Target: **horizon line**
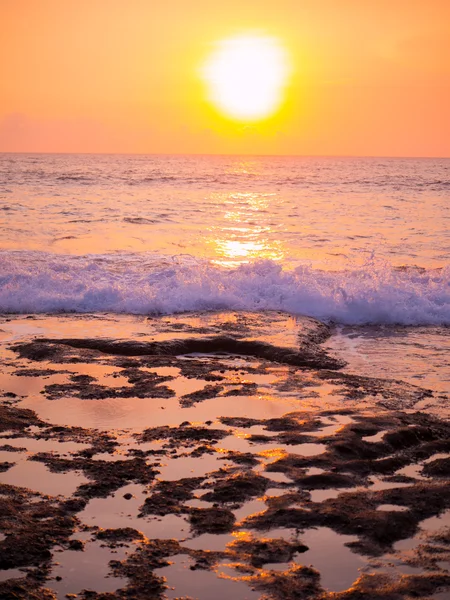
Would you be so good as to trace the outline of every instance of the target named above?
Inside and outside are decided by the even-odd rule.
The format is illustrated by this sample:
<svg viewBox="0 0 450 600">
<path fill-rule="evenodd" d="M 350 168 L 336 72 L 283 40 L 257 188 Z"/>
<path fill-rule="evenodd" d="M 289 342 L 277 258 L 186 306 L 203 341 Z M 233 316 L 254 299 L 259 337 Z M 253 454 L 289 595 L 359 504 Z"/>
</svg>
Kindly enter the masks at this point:
<svg viewBox="0 0 450 600">
<path fill-rule="evenodd" d="M 71 151 L 53 151 L 49 152 L 35 151 L 0 151 L 0 154 L 10 154 L 25 155 L 29 154 L 46 155 L 79 155 L 102 156 L 188 156 L 233 157 L 275 158 L 354 158 L 364 159 L 368 158 L 379 159 L 442 159 L 446 160 L 450 159 L 450 155 L 446 156 L 440 156 L 432 155 L 428 156 L 408 155 L 374 155 L 338 154 L 265 154 L 243 153 L 199 153 L 189 152 L 185 153 L 179 152 L 93 152 Z"/>
</svg>

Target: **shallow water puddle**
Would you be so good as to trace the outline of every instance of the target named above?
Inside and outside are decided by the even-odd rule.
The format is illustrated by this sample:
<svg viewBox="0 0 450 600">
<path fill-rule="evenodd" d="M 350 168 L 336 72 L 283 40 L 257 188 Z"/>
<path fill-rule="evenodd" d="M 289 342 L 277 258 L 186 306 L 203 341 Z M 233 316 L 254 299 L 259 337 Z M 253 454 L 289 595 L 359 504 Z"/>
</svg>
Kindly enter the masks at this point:
<svg viewBox="0 0 450 600">
<path fill-rule="evenodd" d="M 448 591 L 441 591 L 443 592 L 438 592 L 434 594 L 431 596 L 432 600 L 450 600 L 450 592 Z"/>
<path fill-rule="evenodd" d="M 354 422 L 353 418 L 347 415 L 334 415 L 329 417 L 320 419 L 325 426 L 315 431 L 309 432 L 308 431 L 308 435 L 316 437 L 324 437 L 328 436 L 333 435 L 346 425 Z"/>
<path fill-rule="evenodd" d="M 274 482 L 292 484 L 292 480 L 286 475 L 284 473 L 276 472 L 271 472 L 262 470 L 261 473 L 265 478 L 269 479 Z M 258 472 L 257 468 L 255 470 Z"/>
<path fill-rule="evenodd" d="M 84 510 L 77 515 L 82 522 L 90 526 L 97 526 L 103 529 L 110 529 L 130 527 L 142 532 L 148 539 L 184 539 L 189 534 L 190 528 L 186 520 L 176 515 L 168 515 L 164 517 L 138 517 L 140 509 L 148 496 L 144 492 L 144 487 L 137 484 L 130 484 L 120 489 L 107 498 L 97 498 L 91 499 Z M 123 498 L 127 494 L 133 494 L 131 499 Z"/>
<path fill-rule="evenodd" d="M 114 560 L 123 560 L 133 550 L 123 547 L 111 549 L 98 542 L 87 542 L 83 551 L 66 550 L 61 552 L 55 551 L 54 556 L 54 566 L 51 573 L 54 578 L 61 577 L 60 581 L 51 578 L 45 585 L 57 593 L 58 598 L 63 599 L 68 594 L 77 594 L 83 590 L 87 590 L 99 592 L 112 592 L 127 585 L 128 579 L 115 577 L 110 574 L 109 561 Z"/>
<path fill-rule="evenodd" d="M 420 527 L 423 531 L 430 532 L 434 532 L 446 527 L 450 527 L 450 510 L 445 510 L 439 515 L 426 519 L 420 523 Z"/>
<path fill-rule="evenodd" d="M 91 444 L 71 441 L 61 441 L 53 439 L 22 437 L 18 438 L 16 437 L 8 439 L 0 438 L 1 443 L 4 439 L 4 444 L 20 449 L 25 448 L 27 453 L 54 452 L 62 456 L 66 456 L 71 453 L 77 452 L 86 448 Z M 10 452 L 11 457 L 19 453 L 14 452 Z"/>
<path fill-rule="evenodd" d="M 0 374 L 0 388 L 6 392 L 11 392 L 21 396 L 34 396 L 43 392 L 45 387 L 49 385 L 60 385 L 73 382 L 71 377 L 80 375 L 93 377 L 96 384 L 112 388 L 124 387 L 130 386 L 127 378 L 121 375 L 117 367 L 94 362 L 90 363 L 59 363 L 55 364 L 47 362 L 41 362 L 37 367 L 31 365 L 33 371 L 37 373 L 36 375 L 26 375 L 30 365 L 24 365 L 12 372 Z M 58 372 L 50 374 L 46 373 L 46 369 Z"/>
<path fill-rule="evenodd" d="M 446 459 L 450 458 L 450 454 L 446 453 L 438 453 L 431 456 L 427 459 L 423 460 L 422 463 L 425 464 L 429 463 L 435 460 L 442 459 Z"/>
<path fill-rule="evenodd" d="M 384 512 L 404 512 L 409 510 L 409 508 L 405 506 L 396 505 L 388 504 L 382 504 L 384 505 L 379 505 L 376 509 L 376 510 Z"/>
<path fill-rule="evenodd" d="M 379 491 L 410 486 L 414 484 L 412 483 L 390 481 L 384 480 L 378 477 L 373 476 L 368 478 L 368 480 L 370 483 L 370 491 Z"/>
<path fill-rule="evenodd" d="M 253 515 L 264 511 L 267 509 L 267 505 L 265 503 L 264 498 L 260 498 L 247 502 L 241 507 L 232 511 L 236 517 L 236 521 L 239 522 Z"/>
<path fill-rule="evenodd" d="M 280 376 L 280 372 L 271 372 L 266 374 L 260 373 L 251 373 L 244 371 L 240 372 L 235 370 L 228 370 L 224 371 L 213 371 L 212 374 L 224 377 L 224 380 L 218 383 L 229 385 L 240 385 L 244 383 L 247 384 L 255 384 L 259 387 L 272 389 L 272 384 L 276 383 Z M 246 369 L 250 366 L 247 362 Z"/>
<path fill-rule="evenodd" d="M 39 394 L 48 383 L 55 383 L 62 384 L 68 381 L 68 374 L 63 374 L 48 376 L 43 381 L 41 377 L 23 376 L 19 376 L 12 374 L 2 374 L 0 377 L 0 389 L 7 393 L 13 393 L 19 396 L 31 396 Z"/>
<path fill-rule="evenodd" d="M 326 470 L 321 468 L 315 467 L 310 467 L 305 470 L 305 476 L 317 475 L 326 472 Z"/>
<path fill-rule="evenodd" d="M 87 328 L 91 337 L 128 339 L 135 338 L 144 339 L 153 333 L 150 328 L 145 316 L 124 315 L 118 314 L 110 315 L 90 313 L 85 315 L 35 315 L 31 318 L 19 316 L 6 322 L 2 322 L 2 329 L 6 330 L 6 339 L 10 342 L 25 338 L 35 337 L 62 338 L 86 337 Z"/>
<path fill-rule="evenodd" d="M 59 363 L 57 367 L 69 371 L 72 375 L 87 375 L 92 377 L 96 380 L 95 383 L 107 387 L 115 388 L 122 387 L 130 387 L 127 377 L 121 374 L 120 369 L 115 366 L 96 363 Z"/>
<path fill-rule="evenodd" d="M 427 479 L 426 477 L 421 475 L 423 468 L 423 464 L 419 463 L 419 464 L 408 465 L 396 471 L 394 475 L 400 475 L 410 477 L 417 480 L 422 481 L 426 481 Z"/>
<path fill-rule="evenodd" d="M 184 506 L 186 506 L 194 508 L 207 508 L 211 507 L 213 503 L 208 501 L 202 500 L 199 498 L 193 498 L 195 499 L 188 500 L 184 502 Z"/>
<path fill-rule="evenodd" d="M 155 570 L 154 573 L 165 578 L 169 587 L 165 593 L 166 598 L 171 600 L 180 598 L 180 594 L 187 597 L 195 598 L 195 600 L 211 600 L 212 597 L 216 600 L 228 600 L 233 597 L 242 600 L 258 600 L 260 597 L 260 593 L 251 590 L 249 586 L 243 582 L 228 578 L 224 578 L 220 577 L 220 567 L 217 573 L 200 569 L 191 570 L 189 567 L 194 564 L 190 558 L 184 555 L 178 555 L 170 558 L 171 565 Z"/>
<path fill-rule="evenodd" d="M 292 491 L 291 490 L 284 488 L 267 488 L 265 496 L 266 498 L 284 496 L 288 491 Z"/>
<path fill-rule="evenodd" d="M 87 400 L 70 397 L 51 402 L 39 395 L 22 400 L 19 407 L 34 410 L 40 418 L 55 425 L 76 426 L 106 430 L 117 429 L 129 429 L 140 431 L 148 427 L 167 425 L 179 426 L 184 421 L 198 422 L 215 421 L 220 417 L 234 417 L 265 418 L 280 417 L 296 408 L 293 404 L 280 401 L 276 398 L 256 396 L 240 396 L 218 397 L 198 403 L 191 407 L 181 407 L 177 398 L 114 398 Z"/>
<path fill-rule="evenodd" d="M 361 570 L 364 572 L 371 573 L 378 572 L 395 576 L 412 575 L 418 575 L 423 573 L 423 568 L 412 566 L 402 560 L 395 555 L 385 555 L 377 562 L 373 561 Z"/>
<path fill-rule="evenodd" d="M 138 523 L 135 524 L 135 528 L 139 530 L 149 539 L 174 539 L 182 541 L 190 535 L 190 525 L 183 516 L 170 514 L 162 517 L 146 517 L 140 518 Z M 141 521 L 142 525 L 138 526 Z"/>
<path fill-rule="evenodd" d="M 306 552 L 294 556 L 293 562 L 300 565 L 311 566 L 318 570 L 321 575 L 321 584 L 326 590 L 337 592 L 348 589 L 359 576 L 359 570 L 367 563 L 362 557 L 352 552 L 345 544 L 356 541 L 357 537 L 338 534 L 326 527 L 320 527 L 316 529 L 308 529 L 298 535 L 298 539 L 309 548 Z M 273 564 L 265 564 L 265 568 L 277 570 L 285 570 L 289 569 L 289 563 Z M 264 537 L 277 537 L 276 531 L 270 531 Z"/>
<path fill-rule="evenodd" d="M 224 460 L 224 453 L 217 452 L 213 454 L 206 453 L 199 457 L 182 456 L 177 458 L 161 458 L 162 465 L 156 469 L 160 472 L 156 479 L 168 481 L 174 481 L 188 477 L 202 477 L 213 471 L 233 465 L 231 461 Z"/>
<path fill-rule="evenodd" d="M 312 502 L 319 503 L 329 499 L 333 499 L 338 497 L 338 496 L 349 488 L 340 488 L 338 489 L 318 489 L 309 491 Z"/>
<path fill-rule="evenodd" d="M 96 454 L 92 456 L 92 461 L 97 461 L 108 462 L 115 463 L 113 462 L 124 460 L 125 456 L 122 454 L 118 452 L 110 453 L 106 452 L 102 452 L 100 453 L 96 453 Z"/>
<path fill-rule="evenodd" d="M 28 460 L 24 457 L 19 460 L 15 459 L 16 464 L 7 471 L 1 474 L 1 479 L 2 483 L 27 488 L 33 491 L 54 496 L 62 495 L 71 497 L 80 485 L 88 483 L 89 480 L 81 474 L 75 472 L 63 473 L 53 473 L 42 463 Z M 13 455 L 17 458 L 17 452 Z"/>
<path fill-rule="evenodd" d="M 364 441 L 375 443 L 382 441 L 386 433 L 388 433 L 388 430 L 382 430 L 377 433 L 373 435 L 370 435 L 360 438 Z"/>
<path fill-rule="evenodd" d="M 440 515 L 431 517 L 420 522 L 419 524 L 420 530 L 415 536 L 399 541 L 394 544 L 394 551 L 407 551 L 412 549 L 423 543 L 424 539 L 424 534 L 436 532 L 446 527 L 450 527 L 450 510 L 446 510 Z"/>
<path fill-rule="evenodd" d="M 184 547 L 197 550 L 225 551 L 227 545 L 235 540 L 235 534 L 214 534 L 206 533 L 198 536 L 187 538 L 183 543 Z"/>
<path fill-rule="evenodd" d="M 279 450 L 289 454 L 296 454 L 302 456 L 313 456 L 324 453 L 327 448 L 325 444 L 313 443 L 306 443 L 289 445 L 278 442 L 269 441 L 266 443 L 258 441 L 252 441 L 249 433 L 244 433 L 237 435 L 231 435 L 218 442 L 222 450 L 236 451 L 245 453 L 249 452 L 263 456 L 267 452 Z"/>
<path fill-rule="evenodd" d="M 15 569 L 12 569 L 0 570 L 0 582 L 5 581 L 11 579 L 19 579 L 27 576 L 27 571 L 14 568 Z"/>
<path fill-rule="evenodd" d="M 123 519 L 128 519 L 132 517 L 137 517 L 139 511 L 139 507 L 143 504 L 147 496 L 144 493 L 144 486 L 137 484 L 130 484 L 121 488 L 106 498 L 94 498 L 90 500 L 83 511 L 77 514 L 82 522 L 88 525 L 96 525 L 102 528 L 115 528 L 126 527 L 123 524 Z M 133 495 L 130 499 L 123 498 L 127 494 Z"/>
<path fill-rule="evenodd" d="M 121 429 L 132 429 L 138 431 L 148 427 L 169 424 L 179 424 L 185 420 L 184 414 L 174 419 L 173 418 L 180 409 L 178 401 L 174 399 L 148 398 L 113 398 L 89 400 L 67 397 L 62 400 L 52 401 L 40 397 L 27 399 L 19 405 L 24 408 L 29 408 L 35 411 L 41 419 L 60 425 L 106 430 Z"/>
<path fill-rule="evenodd" d="M 155 375 L 166 377 L 168 376 L 174 378 L 163 383 L 172 390 L 177 398 L 203 390 L 205 386 L 211 383 L 203 379 L 183 377 L 180 373 L 180 369 L 176 367 L 157 367 L 153 368 L 145 367 L 140 367 L 140 370 L 157 374 Z"/>
<path fill-rule="evenodd" d="M 143 452 L 154 451 L 159 452 L 165 444 L 165 440 L 154 440 L 150 442 L 142 442 L 131 436 L 129 432 L 115 432 L 116 438 L 120 445 L 115 448 L 115 453 L 123 457 L 131 454 L 133 450 L 138 450 Z"/>
</svg>

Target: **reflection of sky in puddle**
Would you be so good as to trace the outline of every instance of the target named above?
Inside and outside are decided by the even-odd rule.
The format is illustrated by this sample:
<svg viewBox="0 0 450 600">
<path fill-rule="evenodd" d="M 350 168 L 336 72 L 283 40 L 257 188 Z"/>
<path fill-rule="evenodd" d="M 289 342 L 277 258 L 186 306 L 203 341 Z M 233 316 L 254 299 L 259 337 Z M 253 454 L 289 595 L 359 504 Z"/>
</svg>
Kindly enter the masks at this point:
<svg viewBox="0 0 450 600">
<path fill-rule="evenodd" d="M 174 378 L 163 383 L 165 385 L 175 392 L 176 398 L 180 398 L 181 396 L 202 390 L 209 383 L 203 379 L 189 378 L 180 375 L 180 369 L 175 367 L 165 367 L 149 368 L 145 367 L 140 369 L 140 370 L 152 373 L 165 377 L 169 376 Z"/>
<path fill-rule="evenodd" d="M 183 546 L 192 549 L 218 551 L 224 551 L 228 543 L 232 542 L 235 539 L 232 534 L 212 534 L 206 533 L 196 537 L 194 537 L 183 542 Z"/>
<path fill-rule="evenodd" d="M 39 336 L 53 338 L 85 337 L 87 329 L 91 337 L 114 338 L 134 338 L 138 337 L 142 339 L 141 334 L 146 333 L 149 328 L 145 316 L 121 315 L 36 315 L 32 320 L 25 317 L 16 318 L 7 322 L 3 322 L 1 327 L 5 333 L 5 340 L 9 342 L 33 336 Z"/>
<path fill-rule="evenodd" d="M 52 473 L 43 463 L 32 461 L 28 461 L 23 454 L 13 453 L 8 453 L 15 458 L 9 460 L 17 463 L 7 471 L 1 474 L 1 479 L 2 483 L 27 488 L 40 493 L 54 496 L 58 495 L 71 496 L 79 486 L 89 481 L 81 474 L 72 472 L 66 473 Z M 24 458 L 17 458 L 20 456 Z"/>
<path fill-rule="evenodd" d="M 423 468 L 423 464 L 411 464 L 413 465 L 408 465 L 396 471 L 395 475 L 407 476 L 415 479 L 424 481 L 428 479 L 420 474 Z"/>
<path fill-rule="evenodd" d="M 252 515 L 265 511 L 267 507 L 262 497 L 245 503 L 243 506 L 233 511 L 237 521 L 241 521 Z"/>
<path fill-rule="evenodd" d="M 389 504 L 385 504 L 383 505 L 379 505 L 376 510 L 384 512 L 403 512 L 409 510 L 408 507 L 404 506 L 395 505 Z"/>
<path fill-rule="evenodd" d="M 301 533 L 294 529 L 274 529 L 262 532 L 238 531 L 232 534 L 223 534 L 219 535 L 205 534 L 187 541 L 182 545 L 194 549 L 209 549 L 217 551 L 224 551 L 228 544 L 240 538 L 279 539 L 284 539 L 291 542 L 296 541 L 303 543 L 309 548 L 307 552 L 295 555 L 293 562 L 303 565 L 311 565 L 321 572 L 322 586 L 331 591 L 340 591 L 349 588 L 359 576 L 359 569 L 367 563 L 362 557 L 352 552 L 345 544 L 358 540 L 353 536 L 341 535 L 328 528 L 320 527 L 316 529 L 309 529 Z M 290 565 L 286 563 L 264 564 L 265 569 L 284 570 L 289 569 Z M 250 502 L 252 510 L 247 509 L 246 512 L 258 512 L 260 505 L 264 508 L 264 504 L 260 500 Z"/>
<path fill-rule="evenodd" d="M 426 548 L 430 541 L 427 536 L 450 526 L 450 509 L 439 515 L 424 520 L 419 524 L 420 528 L 417 534 L 413 537 L 401 540 L 394 544 L 394 553 L 384 555 L 381 559 L 373 564 L 370 563 L 367 570 L 397 575 L 420 574 L 424 573 L 424 568 L 420 566 L 413 566 L 407 563 L 411 560 L 420 559 L 424 548 Z M 446 570 L 450 570 L 450 564 L 445 561 L 437 561 L 437 568 Z M 432 599 L 440 596 L 437 594 L 432 594 Z M 444 597 L 445 599 L 449 597 L 448 591 Z M 425 561 L 426 559 L 426 550 L 425 552 Z"/>
<path fill-rule="evenodd" d="M 446 453 L 437 453 L 426 459 L 417 464 L 408 465 L 396 471 L 394 475 L 401 475 L 410 477 L 420 481 L 429 481 L 428 477 L 422 474 L 423 469 L 424 465 L 438 459 L 447 459 L 450 455 Z"/>
<path fill-rule="evenodd" d="M 204 476 L 208 473 L 233 464 L 233 462 L 221 460 L 225 456 L 221 453 L 210 454 L 206 453 L 199 457 L 184 457 L 168 459 L 163 457 L 161 460 L 161 466 L 156 468 L 160 471 L 157 477 L 159 480 L 173 481 L 188 477 L 200 477 Z"/>
<path fill-rule="evenodd" d="M 333 591 L 342 591 L 350 587 L 359 576 L 359 569 L 365 564 L 365 560 L 345 546 L 346 543 L 357 541 L 356 537 L 338 534 L 328 528 L 320 527 L 316 529 L 309 529 L 298 535 L 299 540 L 307 546 L 309 550 L 294 557 L 294 563 L 313 567 L 321 573 L 321 583 L 326 590 Z M 265 565 L 265 568 L 270 568 L 278 570 L 284 570 L 290 567 L 288 563 Z M 263 537 L 277 537 L 274 531 L 270 531 Z"/>
<path fill-rule="evenodd" d="M 193 498 L 195 499 L 188 500 L 184 502 L 184 505 L 189 507 L 196 508 L 210 508 L 212 504 L 212 503 L 207 501 L 201 500 L 198 498 Z"/>
<path fill-rule="evenodd" d="M 26 448 L 28 453 L 49 452 L 55 452 L 62 456 L 84 449 L 90 445 L 79 442 L 70 441 L 66 442 L 59 442 L 58 440 L 50 439 L 41 439 L 21 437 L 22 438 L 12 438 L 8 439 L 4 438 L 0 438 L 0 445 L 9 445 L 18 448 Z M 19 453 L 13 451 L 8 454 L 12 457 L 19 455 Z"/>
<path fill-rule="evenodd" d="M 315 529 L 309 529 L 301 533 L 294 529 L 274 529 L 262 532 L 236 532 L 232 535 L 224 534 L 220 536 L 213 536 L 221 539 L 216 541 L 215 550 L 224 550 L 227 544 L 239 538 L 276 539 L 284 539 L 290 542 L 300 542 L 308 546 L 308 551 L 294 556 L 293 562 L 297 564 L 311 566 L 317 569 L 321 574 L 321 582 L 325 589 L 332 591 L 341 591 L 350 587 L 359 576 L 359 569 L 365 565 L 366 561 L 360 556 L 352 552 L 345 544 L 356 541 L 357 537 L 338 534 L 328 528 L 320 527 Z M 210 536 L 205 534 L 183 544 L 194 549 L 209 548 Z M 263 568 L 283 571 L 290 568 L 290 563 L 267 563 Z"/>
<path fill-rule="evenodd" d="M 282 489 L 278 488 L 268 488 L 266 491 L 266 497 L 270 498 L 271 497 L 277 497 L 282 496 L 287 493 L 286 487 Z"/>
<path fill-rule="evenodd" d="M 406 487 L 412 485 L 412 483 L 388 481 L 373 476 L 368 478 L 369 482 L 371 482 L 370 489 L 372 491 L 379 491 L 397 488 Z"/>
<path fill-rule="evenodd" d="M 424 533 L 436 532 L 445 527 L 450 527 L 450 510 L 446 510 L 440 515 L 431 517 L 420 522 L 420 530 L 417 535 L 411 538 L 405 539 L 395 543 L 394 546 L 395 551 L 411 550 L 411 549 L 416 547 L 424 541 Z"/>
<path fill-rule="evenodd" d="M 314 502 L 319 503 L 329 499 L 333 499 L 338 497 L 340 493 L 344 492 L 344 489 L 318 489 L 310 491 L 311 501 Z"/>
<path fill-rule="evenodd" d="M 437 531 L 444 527 L 450 527 L 450 510 L 446 510 L 437 516 L 431 517 L 421 522 L 420 525 L 421 529 L 425 531 Z"/>
<path fill-rule="evenodd" d="M 0 582 L 5 581 L 9 579 L 19 579 L 27 576 L 27 571 L 23 571 L 19 569 L 7 569 L 5 570 L 0 570 Z"/>
<path fill-rule="evenodd" d="M 269 418 L 282 416 L 296 407 L 296 403 L 284 401 L 275 398 L 258 396 L 235 396 L 214 398 L 183 409 L 176 398 L 116 398 L 89 400 L 82 400 L 75 398 L 66 398 L 62 401 L 49 401 L 40 396 L 25 399 L 20 406 L 34 410 L 41 419 L 60 425 L 77 426 L 106 429 L 124 429 L 129 428 L 137 430 L 162 425 L 178 425 L 185 421 L 198 422 L 214 421 L 221 416 L 259 418 Z"/>
<path fill-rule="evenodd" d="M 427 459 L 422 461 L 424 465 L 431 462 L 435 460 L 441 459 L 445 459 L 450 458 L 450 454 L 446 453 L 438 453 L 431 456 Z"/>
<path fill-rule="evenodd" d="M 275 382 L 278 378 L 279 374 L 275 372 L 271 372 L 267 374 L 248 373 L 248 372 L 241 373 L 234 371 L 229 371 L 222 372 L 216 371 L 211 373 L 226 378 L 222 381 L 218 382 L 219 384 L 228 383 L 233 383 L 237 384 L 246 383 L 254 383 L 258 385 L 258 387 L 271 387 L 271 384 Z M 246 364 L 246 368 L 251 365 Z"/>
<path fill-rule="evenodd" d="M 14 372 L 0 374 L 0 389 L 6 392 L 11 392 L 21 396 L 25 395 L 30 396 L 39 394 L 48 385 L 71 383 L 70 375 L 86 375 L 96 378 L 95 384 L 113 388 L 121 387 L 130 385 L 126 377 L 119 375 L 118 367 L 96 363 L 63 363 L 55 364 L 46 362 L 42 362 L 36 367 L 40 370 L 48 369 L 68 372 L 49 375 L 31 376 L 14 374 Z M 31 365 L 22 365 L 21 368 L 27 368 Z"/>
<path fill-rule="evenodd" d="M 68 378 L 68 374 L 60 374 L 45 378 L 28 376 L 18 376 L 11 374 L 2 374 L 0 377 L 0 389 L 6 392 L 14 393 L 20 396 L 39 394 L 45 386 L 54 383 L 62 384 L 67 382 Z"/>
<path fill-rule="evenodd" d="M 261 474 L 266 478 L 271 480 L 272 481 L 280 483 L 287 483 L 292 484 L 292 480 L 285 475 L 284 473 L 272 472 L 264 471 L 260 471 Z M 257 469 L 254 470 L 258 471 Z"/>
<path fill-rule="evenodd" d="M 382 572 L 380 573 L 396 576 L 422 574 L 424 568 L 414 567 L 404 562 L 401 558 L 397 558 L 396 555 L 389 554 L 384 556 L 381 560 L 370 563 L 362 570 L 367 573 Z M 435 598 L 434 594 L 431 598 Z"/>
<path fill-rule="evenodd" d="M 279 450 L 289 454 L 296 454 L 300 456 L 314 456 L 323 453 L 326 449 L 326 445 L 323 444 L 309 443 L 286 445 L 280 443 L 268 442 L 269 443 L 254 442 L 247 437 L 231 435 L 218 442 L 218 447 L 225 450 L 242 452 L 245 453 L 250 452 L 254 454 L 263 453 L 270 451 Z"/>
<path fill-rule="evenodd" d="M 50 472 L 44 464 L 40 463 L 24 461 L 18 463 L 1 476 L 2 483 L 27 488 L 43 494 L 71 496 L 79 486 L 89 481 L 83 476 L 75 473 L 63 474 Z"/>
<path fill-rule="evenodd" d="M 212 597 L 216 600 L 228 600 L 231 598 L 239 598 L 239 600 L 256 600 L 260 598 L 260 593 L 254 591 L 244 582 L 226 578 L 220 578 L 220 567 L 217 573 L 200 569 L 192 570 L 189 568 L 193 563 L 192 559 L 184 555 L 178 555 L 170 558 L 171 565 L 154 571 L 155 575 L 165 577 L 170 588 L 164 592 L 168 599 L 173 599 L 180 598 L 181 593 L 184 597 L 191 597 L 197 600 L 211 600 Z"/>
<path fill-rule="evenodd" d="M 325 470 L 321 468 L 315 467 L 311 467 L 305 470 L 305 476 L 309 476 L 321 474 L 325 472 Z"/>
<path fill-rule="evenodd" d="M 115 388 L 125 386 L 130 386 L 127 377 L 120 375 L 120 371 L 116 366 L 105 365 L 97 363 L 65 363 L 58 365 L 58 368 L 67 370 L 76 375 L 88 375 L 96 379 L 95 383 L 103 386 Z"/>
<path fill-rule="evenodd" d="M 321 437 L 333 435 L 338 431 L 344 426 L 354 422 L 354 419 L 346 415 L 333 415 L 333 416 L 322 418 L 321 421 L 326 426 L 312 432 L 308 432 L 308 436 L 309 435 L 316 437 Z"/>
<path fill-rule="evenodd" d="M 54 556 L 54 566 L 52 570 L 52 577 L 60 576 L 62 580 L 58 581 L 51 579 L 46 582 L 45 586 L 55 591 L 61 599 L 67 594 L 77 594 L 85 589 L 100 592 L 112 592 L 127 585 L 128 579 L 119 578 L 109 575 L 109 561 L 114 560 L 123 560 L 132 550 L 122 547 L 118 547 L 113 550 L 103 545 L 99 542 L 90 542 L 85 545 L 84 551 L 65 550 L 61 552 L 55 551 Z"/>
<path fill-rule="evenodd" d="M 97 498 L 91 499 L 85 509 L 77 515 L 82 522 L 91 526 L 97 526 L 105 529 L 130 527 L 142 532 L 148 539 L 184 539 L 189 533 L 189 524 L 181 517 L 174 515 L 170 515 L 163 517 L 138 517 L 140 507 L 144 504 L 145 500 L 148 496 L 144 492 L 144 487 L 137 484 L 130 484 L 116 491 L 114 495 L 107 498 Z M 123 497 L 126 493 L 130 493 L 134 496 L 128 500 Z"/>
<path fill-rule="evenodd" d="M 380 431 L 374 435 L 366 436 L 362 437 L 362 440 L 365 441 L 374 443 L 379 442 L 383 440 L 384 436 L 388 431 L 386 430 L 382 430 Z"/>
</svg>

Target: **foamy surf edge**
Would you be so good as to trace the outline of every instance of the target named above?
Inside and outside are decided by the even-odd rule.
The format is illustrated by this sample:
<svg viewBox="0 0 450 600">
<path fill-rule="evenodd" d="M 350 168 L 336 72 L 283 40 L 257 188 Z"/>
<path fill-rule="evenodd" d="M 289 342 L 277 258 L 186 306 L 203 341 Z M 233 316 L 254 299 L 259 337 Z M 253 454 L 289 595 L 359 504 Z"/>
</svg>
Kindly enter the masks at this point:
<svg viewBox="0 0 450 600">
<path fill-rule="evenodd" d="M 203 310 L 279 310 L 313 317 L 322 321 L 353 325 L 367 324 L 450 325 L 450 268 L 427 270 L 414 268 L 396 269 L 386 263 L 372 260 L 358 267 L 339 272 L 321 271 L 306 265 L 290 271 L 278 263 L 267 260 L 225 269 L 191 257 L 187 260 L 167 257 L 151 258 L 133 254 L 92 255 L 82 257 L 36 252 L 5 252 L 0 253 L 0 313 L 85 313 L 102 312 L 136 314 L 165 314 Z"/>
</svg>

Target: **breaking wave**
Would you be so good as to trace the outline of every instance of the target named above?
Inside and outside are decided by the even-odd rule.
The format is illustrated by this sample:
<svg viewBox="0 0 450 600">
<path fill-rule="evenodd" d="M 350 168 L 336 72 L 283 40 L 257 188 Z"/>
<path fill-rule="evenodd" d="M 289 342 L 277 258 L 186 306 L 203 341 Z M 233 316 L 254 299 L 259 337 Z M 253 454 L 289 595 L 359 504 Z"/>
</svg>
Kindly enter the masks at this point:
<svg viewBox="0 0 450 600">
<path fill-rule="evenodd" d="M 372 260 L 362 266 L 339 272 L 320 271 L 306 266 L 289 271 L 273 261 L 260 261 L 227 270 L 190 257 L 159 257 L 134 254 L 91 255 L 87 257 L 66 256 L 39 252 L 18 252 L 6 251 L 0 254 L 0 311 L 4 313 L 47 313 L 70 312 L 82 313 L 101 312 L 140 314 L 171 313 L 198 310 L 279 310 L 311 316 L 323 321 L 356 324 L 450 325 L 450 268 L 431 270 L 412 268 L 396 269 L 385 263 Z"/>
</svg>

